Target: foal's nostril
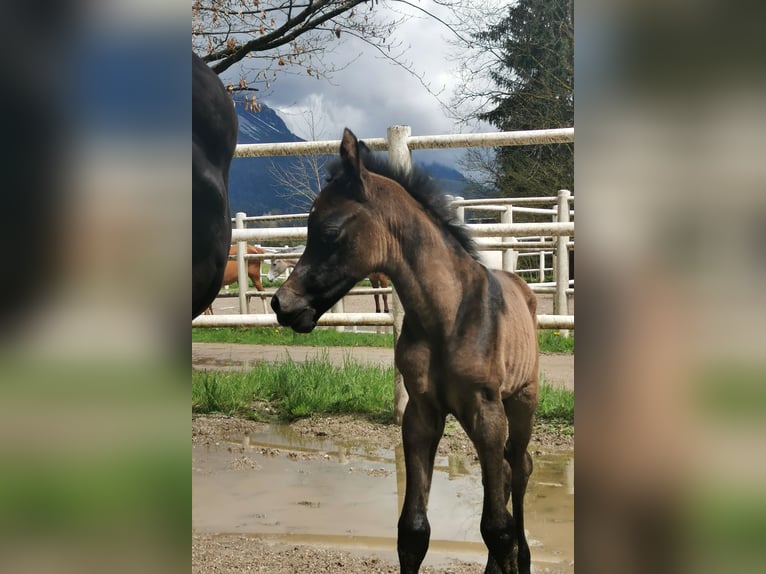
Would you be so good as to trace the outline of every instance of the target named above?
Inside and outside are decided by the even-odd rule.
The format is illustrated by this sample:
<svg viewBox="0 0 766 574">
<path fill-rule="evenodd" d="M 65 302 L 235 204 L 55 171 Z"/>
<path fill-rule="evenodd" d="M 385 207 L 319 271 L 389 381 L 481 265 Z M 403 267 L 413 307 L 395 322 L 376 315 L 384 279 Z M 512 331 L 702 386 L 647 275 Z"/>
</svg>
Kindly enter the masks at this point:
<svg viewBox="0 0 766 574">
<path fill-rule="evenodd" d="M 279 294 L 275 293 L 271 301 L 271 306 L 274 311 L 274 312 L 278 314 L 280 312 L 281 308 L 279 300 Z"/>
</svg>

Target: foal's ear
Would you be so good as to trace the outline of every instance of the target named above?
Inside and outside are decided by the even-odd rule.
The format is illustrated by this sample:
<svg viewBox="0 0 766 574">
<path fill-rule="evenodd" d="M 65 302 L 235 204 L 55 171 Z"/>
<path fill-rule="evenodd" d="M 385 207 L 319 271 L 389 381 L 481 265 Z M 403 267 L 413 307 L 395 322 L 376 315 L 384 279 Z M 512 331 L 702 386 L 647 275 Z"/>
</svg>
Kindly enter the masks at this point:
<svg viewBox="0 0 766 574">
<path fill-rule="evenodd" d="M 360 143 L 354 134 L 348 128 L 344 128 L 340 149 L 340 154 L 344 170 L 347 174 L 359 177 L 362 166 Z"/>
<path fill-rule="evenodd" d="M 359 181 L 362 186 L 361 191 L 364 195 L 364 184 L 367 177 L 367 171 L 362 160 L 364 153 L 369 151 L 366 145 L 358 140 L 354 134 L 347 128 L 345 127 L 340 148 L 340 152 L 343 168 L 346 174 Z"/>
</svg>

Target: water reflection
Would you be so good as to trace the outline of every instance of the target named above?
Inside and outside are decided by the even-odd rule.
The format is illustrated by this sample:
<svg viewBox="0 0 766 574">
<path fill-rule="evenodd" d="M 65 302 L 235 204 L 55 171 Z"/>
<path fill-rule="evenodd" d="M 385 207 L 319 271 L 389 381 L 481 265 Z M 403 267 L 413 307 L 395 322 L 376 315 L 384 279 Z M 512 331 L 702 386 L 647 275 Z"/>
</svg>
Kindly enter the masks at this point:
<svg viewBox="0 0 766 574">
<path fill-rule="evenodd" d="M 306 438 L 281 425 L 273 425 L 261 432 L 232 437 L 230 443 L 217 446 L 195 446 L 193 450 L 193 528 L 199 531 L 285 537 L 296 543 L 316 537 L 325 537 L 339 547 L 355 548 L 369 544 L 370 548 L 395 550 L 396 525 L 403 500 L 405 483 L 404 461 L 401 445 L 392 451 L 373 445 L 340 446 L 323 437 Z M 436 564 L 448 557 L 483 562 L 486 554 L 479 528 L 483 494 L 479 466 L 472 456 L 451 455 L 437 460 L 429 503 L 429 518 L 432 528 L 432 542 L 427 563 Z M 569 564 L 574 560 L 573 541 L 574 511 L 573 452 L 538 454 L 526 496 L 525 521 L 535 564 Z"/>
</svg>

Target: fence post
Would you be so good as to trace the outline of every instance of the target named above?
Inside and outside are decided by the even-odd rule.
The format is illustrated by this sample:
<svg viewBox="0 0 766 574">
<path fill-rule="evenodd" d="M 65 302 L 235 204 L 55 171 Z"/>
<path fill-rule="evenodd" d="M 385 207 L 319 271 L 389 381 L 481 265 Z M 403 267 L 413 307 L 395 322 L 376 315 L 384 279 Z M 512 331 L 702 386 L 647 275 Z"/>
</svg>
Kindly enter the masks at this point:
<svg viewBox="0 0 766 574">
<path fill-rule="evenodd" d="M 516 268 L 517 258 L 517 252 L 513 249 L 504 249 L 502 252 L 502 268 L 506 271 L 514 272 Z M 513 217 L 512 206 L 508 205 L 501 215 L 500 219 L 502 223 L 513 224 Z M 513 244 L 519 241 L 514 237 L 508 237 L 504 236 L 501 242 Z"/>
<path fill-rule="evenodd" d="M 556 291 L 554 301 L 554 314 L 559 315 L 568 315 L 567 289 L 569 285 L 568 249 L 567 244 L 570 237 L 561 235 L 556 237 L 556 267 L 555 271 Z M 559 223 L 566 223 L 570 221 L 569 212 L 569 199 L 571 195 L 570 190 L 560 190 L 558 193 L 558 210 L 557 219 Z M 560 332 L 562 337 L 569 337 L 569 330 L 563 328 Z"/>
<path fill-rule="evenodd" d="M 465 224 L 465 208 L 463 205 L 459 205 L 454 208 L 457 217 L 461 223 Z M 460 196 L 453 197 L 455 201 L 460 201 L 464 200 L 464 197 Z"/>
<path fill-rule="evenodd" d="M 539 256 L 539 282 L 542 283 L 545 281 L 545 264 L 546 262 L 545 251 L 541 249 Z"/>
<path fill-rule="evenodd" d="M 339 299 L 332 307 L 331 311 L 334 313 L 345 313 L 343 298 Z M 335 326 L 335 330 L 338 332 L 345 332 L 345 326 Z"/>
<path fill-rule="evenodd" d="M 247 300 L 248 280 L 248 275 L 247 260 L 243 257 L 247 252 L 247 241 L 239 241 L 237 244 L 237 271 L 238 293 L 239 304 L 240 310 L 240 314 L 249 314 L 249 308 Z M 243 212 L 237 212 L 235 216 L 235 225 L 236 229 L 245 229 L 245 221 L 246 214 Z"/>
<path fill-rule="evenodd" d="M 387 130 L 388 152 L 388 162 L 392 167 L 409 172 L 412 168 L 411 154 L 407 144 L 407 139 L 411 133 L 410 126 L 400 126 L 389 126 Z M 402 374 L 395 368 L 394 381 L 394 412 L 396 423 L 401 426 L 404 412 L 408 399 L 408 395 L 404 386 Z M 401 303 L 396 290 L 396 286 L 392 282 L 391 310 L 393 317 L 393 326 L 394 346 L 395 348 L 401 331 L 404 313 Z"/>
<path fill-rule="evenodd" d="M 411 156 L 410 151 L 407 145 L 407 140 L 411 134 L 411 130 L 410 126 L 402 125 L 388 127 L 387 131 L 388 153 L 388 163 L 393 167 L 401 169 L 408 173 L 412 168 Z"/>
<path fill-rule="evenodd" d="M 403 418 L 404 411 L 408 401 L 408 394 L 404 386 L 402 374 L 395 367 L 394 376 L 394 412 L 396 424 L 401 426 Z M 393 326 L 394 348 L 402 331 L 402 327 L 404 316 L 404 312 L 395 287 L 392 282 L 391 304 L 390 308 L 393 320 Z"/>
</svg>

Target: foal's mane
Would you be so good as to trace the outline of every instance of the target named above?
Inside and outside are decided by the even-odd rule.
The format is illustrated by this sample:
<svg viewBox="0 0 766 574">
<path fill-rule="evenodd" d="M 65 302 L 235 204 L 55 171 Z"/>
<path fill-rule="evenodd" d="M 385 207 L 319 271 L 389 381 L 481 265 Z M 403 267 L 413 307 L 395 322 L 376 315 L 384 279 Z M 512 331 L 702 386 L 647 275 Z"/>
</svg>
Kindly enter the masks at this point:
<svg viewBox="0 0 766 574">
<path fill-rule="evenodd" d="M 481 261 L 475 244 L 467 228 L 456 216 L 445 193 L 437 187 L 430 175 L 421 168 L 413 167 L 410 172 L 395 168 L 390 165 L 384 156 L 371 152 L 360 139 L 360 151 L 362 160 L 367 170 L 397 182 L 406 191 L 421 205 L 439 227 L 456 240 L 461 247 L 475 260 Z M 327 164 L 328 180 L 342 175 L 342 161 L 337 158 Z"/>
</svg>

